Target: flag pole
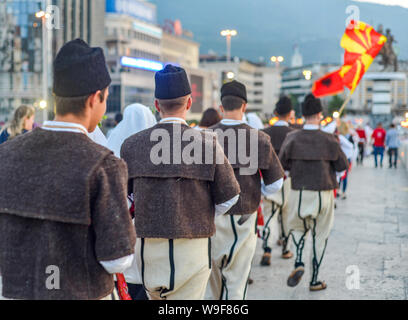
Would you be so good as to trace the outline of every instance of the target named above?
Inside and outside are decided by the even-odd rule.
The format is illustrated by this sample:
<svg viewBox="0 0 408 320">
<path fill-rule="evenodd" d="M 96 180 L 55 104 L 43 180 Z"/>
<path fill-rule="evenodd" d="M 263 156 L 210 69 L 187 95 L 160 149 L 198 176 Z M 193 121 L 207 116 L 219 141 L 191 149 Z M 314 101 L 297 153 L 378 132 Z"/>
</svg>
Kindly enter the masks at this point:
<svg viewBox="0 0 408 320">
<path fill-rule="evenodd" d="M 347 98 L 344 102 L 342 106 L 339 111 L 339 117 L 341 116 L 344 111 L 345 107 L 347 106 L 351 99 L 353 92 L 350 92 L 350 93 Z"/>
</svg>

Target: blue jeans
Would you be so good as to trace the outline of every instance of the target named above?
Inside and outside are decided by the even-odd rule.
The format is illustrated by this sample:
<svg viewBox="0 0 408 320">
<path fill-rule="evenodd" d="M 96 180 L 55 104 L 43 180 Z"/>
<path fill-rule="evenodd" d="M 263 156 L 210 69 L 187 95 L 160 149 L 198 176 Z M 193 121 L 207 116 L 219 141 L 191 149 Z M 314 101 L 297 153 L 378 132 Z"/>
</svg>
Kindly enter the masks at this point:
<svg viewBox="0 0 408 320">
<path fill-rule="evenodd" d="M 383 162 L 385 147 L 378 147 L 374 146 L 374 151 L 375 163 L 375 167 L 378 167 L 378 155 L 380 155 L 380 164 L 382 168 Z"/>
</svg>

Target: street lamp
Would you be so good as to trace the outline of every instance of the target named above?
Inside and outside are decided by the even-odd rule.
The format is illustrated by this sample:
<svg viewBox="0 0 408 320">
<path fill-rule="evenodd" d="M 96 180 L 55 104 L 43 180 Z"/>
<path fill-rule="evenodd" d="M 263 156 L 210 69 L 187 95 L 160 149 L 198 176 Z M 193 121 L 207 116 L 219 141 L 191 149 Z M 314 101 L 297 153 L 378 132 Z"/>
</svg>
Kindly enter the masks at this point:
<svg viewBox="0 0 408 320">
<path fill-rule="evenodd" d="M 279 67 L 281 63 L 283 63 L 285 59 L 284 58 L 283 56 L 272 56 L 271 58 L 271 62 L 274 63 L 275 63 L 276 67 Z"/>
<path fill-rule="evenodd" d="M 42 23 L 42 51 L 43 73 L 43 77 L 42 96 L 43 100 L 40 103 L 40 107 L 43 111 L 43 120 L 44 122 L 48 120 L 47 106 L 48 96 L 48 41 L 47 36 L 46 21 L 50 18 L 50 14 L 42 10 L 35 13 L 36 18 L 41 19 Z"/>
<path fill-rule="evenodd" d="M 226 37 L 227 45 L 227 62 L 229 63 L 231 60 L 231 38 L 238 35 L 236 34 L 238 34 L 236 30 L 232 30 L 226 29 L 228 30 L 222 30 L 221 32 L 221 36 Z"/>
<path fill-rule="evenodd" d="M 306 80 L 311 80 L 312 78 L 312 71 L 310 70 L 303 70 L 303 74 Z"/>
<path fill-rule="evenodd" d="M 234 72 L 227 72 L 226 76 L 228 80 L 232 80 L 236 77 L 235 76 Z"/>
</svg>

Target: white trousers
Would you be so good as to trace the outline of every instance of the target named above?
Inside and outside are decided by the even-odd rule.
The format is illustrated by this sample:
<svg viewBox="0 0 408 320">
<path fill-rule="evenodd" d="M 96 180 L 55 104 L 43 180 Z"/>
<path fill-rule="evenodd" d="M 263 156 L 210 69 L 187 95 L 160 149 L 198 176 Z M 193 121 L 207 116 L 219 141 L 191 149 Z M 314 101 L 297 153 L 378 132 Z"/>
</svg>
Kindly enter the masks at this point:
<svg viewBox="0 0 408 320">
<path fill-rule="evenodd" d="M 289 196 L 291 189 L 291 179 L 287 178 L 284 182 L 282 189 L 271 197 L 264 198 L 263 205 L 264 225 L 262 234 L 263 248 L 265 252 L 271 252 L 275 238 L 273 234 L 273 226 L 278 222 L 279 238 L 283 240 L 282 253 L 284 253 L 290 250 L 290 242 L 288 223 L 288 215 L 289 217 L 288 208 Z"/>
<path fill-rule="evenodd" d="M 299 266 L 303 266 L 303 256 L 302 256 L 306 238 L 309 230 L 312 236 L 312 247 L 311 262 L 310 266 L 312 275 L 311 284 L 316 284 L 318 281 L 318 274 L 325 252 L 329 235 L 332 229 L 334 222 L 334 195 L 332 190 L 328 191 L 302 191 L 292 190 L 289 197 L 288 210 L 289 210 L 288 227 L 290 228 L 293 241 L 296 248 L 296 255 L 295 268 Z"/>
<path fill-rule="evenodd" d="M 256 229 L 257 217 L 257 213 L 253 213 L 250 218 L 241 225 L 239 223 L 241 216 L 224 215 L 220 216 L 215 219 L 216 227 L 216 233 L 212 239 L 212 262 L 213 262 L 211 275 L 209 283 L 213 300 L 245 300 L 246 296 L 247 286 L 252 260 L 255 252 L 257 239 Z"/>
<path fill-rule="evenodd" d="M 140 255 L 139 264 L 138 269 L 141 271 L 142 281 L 148 296 L 151 300 L 203 300 L 211 270 L 211 239 L 206 238 L 196 239 L 151 239 L 147 238 L 137 241 L 136 253 Z"/>
</svg>

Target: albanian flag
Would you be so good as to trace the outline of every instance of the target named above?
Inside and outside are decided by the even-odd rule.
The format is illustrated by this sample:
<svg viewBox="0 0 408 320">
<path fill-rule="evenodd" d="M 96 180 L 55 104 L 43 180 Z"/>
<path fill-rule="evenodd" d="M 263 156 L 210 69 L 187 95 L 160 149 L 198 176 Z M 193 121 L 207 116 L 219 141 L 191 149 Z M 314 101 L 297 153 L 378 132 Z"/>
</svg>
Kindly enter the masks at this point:
<svg viewBox="0 0 408 320">
<path fill-rule="evenodd" d="M 363 22 L 352 20 L 341 40 L 341 46 L 345 49 L 344 64 L 341 68 L 323 77 L 315 82 L 312 91 L 315 96 L 318 97 L 337 94 L 343 91 L 345 87 L 349 88 L 352 94 L 358 85 L 364 75 L 388 39 L 379 33 L 375 31 L 373 27 Z"/>
</svg>

